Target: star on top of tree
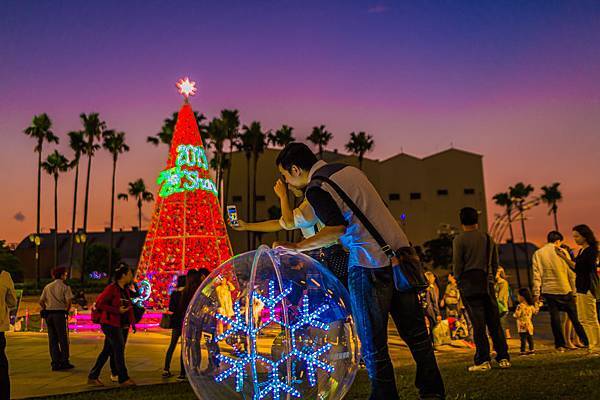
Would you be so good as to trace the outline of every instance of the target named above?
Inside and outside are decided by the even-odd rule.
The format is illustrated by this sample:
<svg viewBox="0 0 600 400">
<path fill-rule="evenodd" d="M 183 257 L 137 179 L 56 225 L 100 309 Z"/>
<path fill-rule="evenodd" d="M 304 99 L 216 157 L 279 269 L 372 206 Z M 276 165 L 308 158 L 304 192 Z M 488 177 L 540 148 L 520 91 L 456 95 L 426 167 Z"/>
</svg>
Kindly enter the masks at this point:
<svg viewBox="0 0 600 400">
<path fill-rule="evenodd" d="M 179 93 L 183 95 L 186 101 L 188 100 L 189 96 L 192 96 L 196 94 L 196 86 L 195 88 L 196 82 L 194 81 L 190 81 L 188 77 L 179 80 L 176 84 L 177 87 L 179 91 Z"/>
</svg>

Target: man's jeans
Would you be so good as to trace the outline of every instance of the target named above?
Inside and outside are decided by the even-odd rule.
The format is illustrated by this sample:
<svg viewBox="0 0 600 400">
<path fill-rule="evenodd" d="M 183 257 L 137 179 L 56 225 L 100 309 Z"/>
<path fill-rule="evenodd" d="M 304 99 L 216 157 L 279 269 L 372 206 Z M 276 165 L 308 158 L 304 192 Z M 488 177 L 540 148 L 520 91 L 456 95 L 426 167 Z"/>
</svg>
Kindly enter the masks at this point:
<svg viewBox="0 0 600 400">
<path fill-rule="evenodd" d="M 51 366 L 54 368 L 58 368 L 64 366 L 69 363 L 69 346 L 67 326 L 67 319 L 65 311 L 48 311 L 48 315 L 46 319 L 51 360 Z"/>
<path fill-rule="evenodd" d="M 416 293 L 401 293 L 395 289 L 391 267 L 372 269 L 354 266 L 349 269 L 349 286 L 352 310 L 361 344 L 361 350 L 371 383 L 371 400 L 377 399 L 392 400 L 398 399 L 393 366 L 389 355 L 387 331 L 389 314 L 391 314 L 399 334 L 408 346 L 417 365 L 416 384 L 421 396 L 444 397 L 444 385 L 437 365 L 433 347 L 426 328 L 424 312 Z"/>
<path fill-rule="evenodd" d="M 473 327 L 473 339 L 475 343 L 476 349 L 474 360 L 475 366 L 490 361 L 490 348 L 486 328 L 492 339 L 494 349 L 497 354 L 496 359 L 499 361 L 504 359 L 509 360 L 508 347 L 506 340 L 504 331 L 501 327 L 498 304 L 494 293 L 491 289 L 489 294 L 472 297 L 464 298 L 464 302 Z"/>
<path fill-rule="evenodd" d="M 128 372 L 125 364 L 125 360 L 124 356 L 126 339 L 128 334 L 128 328 L 119 328 L 103 324 L 101 326 L 102 330 L 105 335 L 104 345 L 102 350 L 98 357 L 96 362 L 89 374 L 89 379 L 98 379 L 100 375 L 101 371 L 109 357 L 114 360 L 119 383 L 123 383 L 129 379 Z"/>
<path fill-rule="evenodd" d="M 551 319 L 551 325 L 554 338 L 554 343 L 556 348 L 565 347 L 566 345 L 561 322 L 559 312 L 565 312 L 572 323 L 576 333 L 584 345 L 588 347 L 588 339 L 583 327 L 580 322 L 577 312 L 575 298 L 572 293 L 562 295 L 552 294 L 543 294 L 543 297 L 548 307 Z"/>
<path fill-rule="evenodd" d="M 0 400 L 10 400 L 10 390 L 9 367 L 8 360 L 6 356 L 6 340 L 4 332 L 0 332 Z"/>
</svg>

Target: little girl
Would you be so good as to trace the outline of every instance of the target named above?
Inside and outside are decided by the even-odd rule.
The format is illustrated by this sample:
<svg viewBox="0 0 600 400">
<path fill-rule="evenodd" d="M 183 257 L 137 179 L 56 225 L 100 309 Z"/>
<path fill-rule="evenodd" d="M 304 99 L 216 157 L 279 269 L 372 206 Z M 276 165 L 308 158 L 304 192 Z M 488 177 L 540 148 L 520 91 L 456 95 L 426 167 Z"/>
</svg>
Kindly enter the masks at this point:
<svg viewBox="0 0 600 400">
<path fill-rule="evenodd" d="M 519 303 L 515 311 L 514 316 L 517 320 L 518 332 L 520 336 L 521 342 L 520 354 L 522 355 L 534 353 L 534 348 L 533 337 L 534 329 L 532 321 L 532 316 L 538 312 L 535 306 L 531 292 L 528 288 L 521 288 L 518 292 L 518 299 Z M 527 342 L 530 350 L 526 352 L 526 342 Z"/>
</svg>

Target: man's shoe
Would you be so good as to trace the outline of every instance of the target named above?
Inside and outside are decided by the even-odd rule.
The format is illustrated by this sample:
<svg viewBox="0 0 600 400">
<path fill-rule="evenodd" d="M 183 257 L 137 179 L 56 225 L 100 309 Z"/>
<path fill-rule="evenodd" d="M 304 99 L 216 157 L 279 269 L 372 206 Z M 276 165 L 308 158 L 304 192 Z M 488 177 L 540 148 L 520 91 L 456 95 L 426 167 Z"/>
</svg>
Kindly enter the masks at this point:
<svg viewBox="0 0 600 400">
<path fill-rule="evenodd" d="M 528 355 L 533 355 L 535 354 L 535 350 L 530 350 L 525 353 Z"/>
<path fill-rule="evenodd" d="M 163 378 L 168 378 L 172 377 L 172 373 L 168 370 L 163 370 L 162 377 Z"/>
<path fill-rule="evenodd" d="M 129 379 L 120 384 L 120 387 L 129 387 L 136 386 L 136 383 L 131 379 Z"/>
<path fill-rule="evenodd" d="M 181 374 L 176 378 L 178 382 L 183 382 L 187 380 L 187 378 L 185 374 Z"/>
<path fill-rule="evenodd" d="M 501 369 L 507 369 L 511 367 L 511 364 L 509 360 L 507 359 L 503 359 L 499 361 L 499 365 Z"/>
<path fill-rule="evenodd" d="M 68 362 L 62 366 L 62 369 L 67 370 L 74 369 L 75 367 L 74 365 Z"/>
<path fill-rule="evenodd" d="M 97 387 L 104 387 L 105 385 L 98 379 L 92 379 L 88 378 L 87 385 Z"/>
<path fill-rule="evenodd" d="M 119 375 L 115 375 L 111 374 L 110 377 L 111 382 L 117 383 L 119 381 L 118 376 Z"/>
<path fill-rule="evenodd" d="M 490 362 L 487 361 L 483 363 L 482 364 L 470 366 L 468 369 L 469 372 L 483 372 L 490 371 L 492 367 L 491 366 Z"/>
</svg>

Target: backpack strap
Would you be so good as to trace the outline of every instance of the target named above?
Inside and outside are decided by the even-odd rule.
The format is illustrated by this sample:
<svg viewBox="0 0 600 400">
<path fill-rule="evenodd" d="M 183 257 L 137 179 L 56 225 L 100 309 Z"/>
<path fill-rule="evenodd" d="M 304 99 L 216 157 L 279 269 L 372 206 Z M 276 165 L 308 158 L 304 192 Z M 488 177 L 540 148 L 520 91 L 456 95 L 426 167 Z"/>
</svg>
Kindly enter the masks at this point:
<svg viewBox="0 0 600 400">
<path fill-rule="evenodd" d="M 385 240 L 361 210 L 340 186 L 328 177 L 322 176 L 313 176 L 312 180 L 315 180 L 327 183 L 331 187 L 335 190 L 335 191 L 356 216 L 375 240 L 389 259 L 391 259 L 396 256 L 395 251 L 389 246 Z"/>
</svg>

